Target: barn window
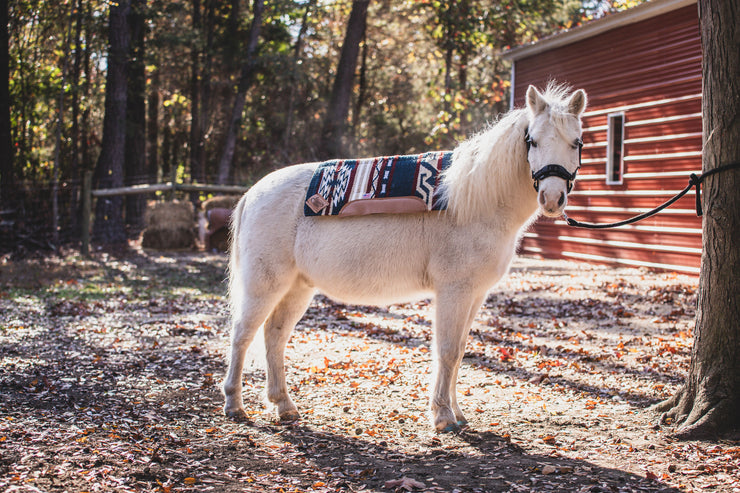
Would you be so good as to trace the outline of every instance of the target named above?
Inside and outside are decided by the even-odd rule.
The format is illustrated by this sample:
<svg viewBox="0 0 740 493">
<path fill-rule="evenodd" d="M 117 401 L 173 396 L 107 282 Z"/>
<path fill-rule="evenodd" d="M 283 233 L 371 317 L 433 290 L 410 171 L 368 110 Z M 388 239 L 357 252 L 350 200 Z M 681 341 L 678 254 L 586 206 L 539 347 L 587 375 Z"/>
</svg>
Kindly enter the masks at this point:
<svg viewBox="0 0 740 493">
<path fill-rule="evenodd" d="M 623 178 L 624 132 L 624 113 L 614 113 L 608 115 L 607 144 L 606 183 L 610 185 L 623 184 Z"/>
</svg>

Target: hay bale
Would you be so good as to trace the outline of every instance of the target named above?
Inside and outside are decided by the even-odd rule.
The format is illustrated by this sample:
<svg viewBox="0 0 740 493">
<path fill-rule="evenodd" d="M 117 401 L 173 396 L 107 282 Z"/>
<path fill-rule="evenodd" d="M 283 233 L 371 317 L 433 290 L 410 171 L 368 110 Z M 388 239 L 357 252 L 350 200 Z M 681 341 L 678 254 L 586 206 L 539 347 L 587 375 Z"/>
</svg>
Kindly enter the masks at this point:
<svg viewBox="0 0 740 493">
<path fill-rule="evenodd" d="M 142 247 L 162 250 L 175 249 L 189 249 L 195 247 L 195 221 L 193 205 L 189 202 L 172 201 L 174 202 L 160 202 L 150 203 L 145 214 L 146 227 L 142 234 Z"/>
<path fill-rule="evenodd" d="M 233 210 L 236 206 L 238 202 L 241 197 L 240 195 L 226 195 L 222 196 L 216 196 L 209 199 L 203 202 L 201 206 L 202 210 L 207 212 L 215 208 L 219 208 Z"/>
</svg>

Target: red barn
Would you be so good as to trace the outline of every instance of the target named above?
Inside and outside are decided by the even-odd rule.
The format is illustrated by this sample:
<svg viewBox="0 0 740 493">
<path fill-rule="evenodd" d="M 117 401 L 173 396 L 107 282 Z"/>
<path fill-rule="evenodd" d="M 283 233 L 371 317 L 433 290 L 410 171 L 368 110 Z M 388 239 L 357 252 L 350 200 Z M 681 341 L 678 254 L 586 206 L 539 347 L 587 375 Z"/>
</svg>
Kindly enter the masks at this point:
<svg viewBox="0 0 740 493">
<path fill-rule="evenodd" d="M 610 15 L 528 45 L 515 48 L 504 55 L 512 61 L 512 105 L 522 106 L 528 84 L 544 87 L 550 80 L 567 83 L 575 88 L 585 88 L 589 97 L 589 106 L 584 116 L 583 159 L 576 187 L 569 197 L 567 214 L 581 221 L 602 223 L 622 220 L 659 205 L 685 187 L 690 174 L 701 172 L 702 124 L 701 94 L 702 90 L 701 43 L 696 0 L 653 0 L 626 11 Z M 541 219 L 524 235 L 521 252 L 551 258 L 569 258 L 602 263 L 611 263 L 699 273 L 701 252 L 701 219 L 695 215 L 695 194 L 693 190 L 674 205 L 648 220 L 611 230 L 589 230 L 570 227 L 562 220 Z"/>
</svg>

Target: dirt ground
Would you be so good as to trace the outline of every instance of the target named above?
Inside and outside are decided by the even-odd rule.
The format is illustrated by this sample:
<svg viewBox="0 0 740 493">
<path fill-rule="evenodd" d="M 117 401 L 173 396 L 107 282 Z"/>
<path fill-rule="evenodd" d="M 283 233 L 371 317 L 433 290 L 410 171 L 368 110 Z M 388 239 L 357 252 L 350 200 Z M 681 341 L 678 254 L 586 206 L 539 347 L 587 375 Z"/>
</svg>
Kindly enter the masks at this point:
<svg viewBox="0 0 740 493">
<path fill-rule="evenodd" d="M 428 301 L 379 309 L 338 305 L 318 295 L 294 333 L 287 352 L 288 382 L 303 419 L 295 425 L 280 426 L 262 402 L 264 376 L 257 352 L 246 368 L 245 400 L 252 422 L 236 423 L 223 418 L 220 389 L 228 343 L 227 305 L 224 297 L 226 256 L 200 253 L 159 253 L 137 251 L 117 257 L 98 252 L 89 259 L 70 256 L 0 263 L 0 490 L 29 492 L 132 491 L 366 491 L 525 492 L 740 491 L 740 443 L 679 441 L 646 408 L 672 394 L 687 375 L 698 279 L 681 275 L 556 261 L 517 259 L 510 275 L 494 289 L 474 322 L 459 378 L 459 399 L 471 425 L 460 433 L 436 434 L 427 418 L 432 308 Z"/>
</svg>

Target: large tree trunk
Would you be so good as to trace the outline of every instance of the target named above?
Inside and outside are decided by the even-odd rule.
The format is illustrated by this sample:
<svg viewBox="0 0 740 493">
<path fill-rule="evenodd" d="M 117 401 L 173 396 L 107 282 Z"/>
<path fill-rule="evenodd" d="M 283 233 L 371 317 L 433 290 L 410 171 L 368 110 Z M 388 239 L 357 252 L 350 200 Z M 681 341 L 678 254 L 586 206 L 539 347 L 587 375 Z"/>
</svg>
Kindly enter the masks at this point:
<svg viewBox="0 0 740 493">
<path fill-rule="evenodd" d="M 10 107 L 9 80 L 9 43 L 8 20 L 8 3 L 3 1 L 4 5 L 0 8 L 0 204 L 6 203 L 14 187 L 13 148 L 11 134 Z"/>
<path fill-rule="evenodd" d="M 109 53 L 107 61 L 106 90 L 102 145 L 95 172 L 95 180 L 97 188 L 110 188 L 123 186 L 126 130 L 127 71 L 130 39 L 127 17 L 130 7 L 130 0 L 120 0 L 110 6 Z M 123 199 L 120 195 L 112 197 L 102 197 L 97 200 L 95 221 L 93 231 L 93 238 L 96 242 L 113 245 L 125 244 L 126 238 L 123 217 Z"/>
<path fill-rule="evenodd" d="M 131 55 L 128 72 L 128 91 L 126 121 L 125 174 L 129 184 L 138 184 L 147 182 L 146 169 L 146 111 L 145 96 L 146 90 L 145 49 L 145 22 L 144 9 L 146 5 L 146 0 L 132 0 L 129 18 L 131 37 Z M 126 224 L 134 230 L 142 229 L 145 206 L 145 195 L 137 194 L 126 196 Z"/>
<path fill-rule="evenodd" d="M 342 142 L 347 122 L 354 79 L 360 47 L 360 43 L 364 36 L 366 27 L 367 12 L 370 0 L 354 0 L 342 48 L 328 108 L 323 127 L 318 154 L 318 158 L 325 159 L 336 157 L 342 154 Z"/>
<path fill-rule="evenodd" d="M 716 437 L 740 431 L 740 309 L 740 186 L 740 171 L 732 170 L 709 176 L 704 183 L 703 204 L 703 248 L 694 344 L 689 374 L 685 385 L 673 398 L 655 407 L 659 411 L 665 411 L 661 421 L 677 424 L 677 434 L 684 438 L 699 438 Z M 699 0 L 699 7 L 703 52 L 703 168 L 705 172 L 723 165 L 740 162 L 740 53 L 737 48 L 738 26 L 732 0 Z"/>
<path fill-rule="evenodd" d="M 226 184 L 231 172 L 237 137 L 241 126 L 242 116 L 245 104 L 246 93 L 254 79 L 258 43 L 264 5 L 263 0 L 255 0 L 253 6 L 253 19 L 250 29 L 244 63 L 242 67 L 234 105 L 230 116 L 226 139 L 223 153 L 219 162 L 217 184 Z"/>
</svg>

